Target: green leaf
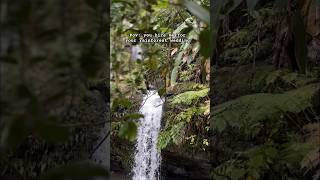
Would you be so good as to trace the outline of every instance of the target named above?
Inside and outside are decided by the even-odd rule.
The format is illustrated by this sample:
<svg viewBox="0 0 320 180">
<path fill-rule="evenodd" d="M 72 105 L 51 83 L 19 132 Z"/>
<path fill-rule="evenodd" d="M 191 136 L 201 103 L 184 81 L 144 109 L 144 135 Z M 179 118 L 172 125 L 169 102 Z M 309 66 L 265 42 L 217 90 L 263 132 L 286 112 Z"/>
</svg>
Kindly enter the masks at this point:
<svg viewBox="0 0 320 180">
<path fill-rule="evenodd" d="M 178 34 L 184 29 L 190 27 L 185 23 L 187 22 L 184 22 L 178 26 L 173 33 L 174 34 Z"/>
<path fill-rule="evenodd" d="M 158 0 L 156 7 L 156 8 L 161 9 L 168 8 L 169 2 L 168 0 Z"/>
<path fill-rule="evenodd" d="M 126 115 L 123 119 L 124 119 L 124 121 L 132 120 L 141 119 L 139 118 L 144 118 L 144 115 L 137 113 L 132 113 L 134 114 L 130 114 Z"/>
<path fill-rule="evenodd" d="M 123 138 L 128 139 L 130 141 L 134 141 L 136 137 L 137 131 L 137 127 L 136 123 L 132 122 L 125 122 L 125 123 L 121 125 L 119 132 L 119 136 Z"/>
<path fill-rule="evenodd" d="M 108 178 L 108 171 L 104 168 L 103 167 L 91 164 L 86 164 L 76 163 L 74 164 L 66 165 L 50 170 L 42 176 L 41 175 L 40 180 L 93 180 L 98 178 L 107 180 Z"/>
<path fill-rule="evenodd" d="M 124 97 L 120 97 L 115 99 L 114 99 L 112 104 L 112 108 L 114 111 L 120 108 L 130 108 L 132 105 L 131 101 L 128 99 Z"/>
<path fill-rule="evenodd" d="M 183 4 L 190 12 L 201 20 L 208 24 L 210 24 L 210 15 L 209 11 L 202 7 L 196 3 L 192 1 L 188 0 L 184 0 L 183 3 Z"/>
<path fill-rule="evenodd" d="M 204 98 L 204 97 L 208 96 L 209 90 L 209 88 L 207 88 L 197 91 L 189 91 L 176 95 L 170 102 L 171 105 L 183 104 L 190 105 L 196 103 L 200 98 Z"/>
<path fill-rule="evenodd" d="M 251 137 L 258 135 L 259 131 L 263 129 L 263 124 L 269 120 L 275 119 L 275 117 L 280 117 L 285 112 L 298 113 L 310 107 L 311 107 L 311 98 L 315 92 L 319 89 L 319 84 L 312 84 L 307 86 L 281 94 L 261 93 L 243 96 L 216 106 L 215 106 L 213 111 L 211 113 L 211 121 L 212 129 L 221 131 L 222 130 L 226 130 L 225 128 L 226 126 L 241 130 L 245 134 Z"/>
<path fill-rule="evenodd" d="M 158 95 L 162 97 L 163 96 L 166 94 L 166 87 L 164 87 L 158 90 Z"/>
<path fill-rule="evenodd" d="M 157 60 L 152 58 L 153 59 L 150 59 L 146 61 L 144 62 L 146 63 L 144 63 L 148 70 L 151 71 L 156 71 L 158 67 L 159 64 Z"/>
</svg>

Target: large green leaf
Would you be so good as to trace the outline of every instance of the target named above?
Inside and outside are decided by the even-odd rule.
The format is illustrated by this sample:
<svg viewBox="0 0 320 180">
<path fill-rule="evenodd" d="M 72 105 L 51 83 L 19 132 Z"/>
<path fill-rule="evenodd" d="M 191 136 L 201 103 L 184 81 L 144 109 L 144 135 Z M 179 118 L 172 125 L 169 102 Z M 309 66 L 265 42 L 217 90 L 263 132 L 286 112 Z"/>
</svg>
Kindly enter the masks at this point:
<svg viewBox="0 0 320 180">
<path fill-rule="evenodd" d="M 131 141 L 134 141 L 136 137 L 137 133 L 137 126 L 135 122 L 124 122 L 121 126 L 119 132 L 119 136 L 123 138 L 127 139 Z"/>
<path fill-rule="evenodd" d="M 208 24 L 210 24 L 210 16 L 209 11 L 202 7 L 196 3 L 192 1 L 188 0 L 184 0 L 183 3 L 186 8 L 194 15 L 203 21 Z"/>
</svg>

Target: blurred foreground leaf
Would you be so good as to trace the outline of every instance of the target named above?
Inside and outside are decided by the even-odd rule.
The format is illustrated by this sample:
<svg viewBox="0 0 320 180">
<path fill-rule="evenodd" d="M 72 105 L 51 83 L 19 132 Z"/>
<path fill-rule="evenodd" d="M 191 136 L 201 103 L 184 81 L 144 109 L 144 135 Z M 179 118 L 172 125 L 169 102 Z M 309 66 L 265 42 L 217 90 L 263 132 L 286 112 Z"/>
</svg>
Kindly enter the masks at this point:
<svg viewBox="0 0 320 180">
<path fill-rule="evenodd" d="M 134 120 L 139 119 L 144 117 L 144 115 L 137 113 L 132 113 L 134 114 L 129 114 L 124 117 L 123 119 L 126 121 L 130 120 Z"/>
<path fill-rule="evenodd" d="M 134 141 L 136 137 L 137 131 L 137 127 L 136 123 L 132 122 L 125 122 L 125 123 L 121 125 L 119 132 L 119 136 L 129 140 L 130 141 Z"/>
<path fill-rule="evenodd" d="M 183 3 L 184 6 L 194 15 L 203 21 L 208 24 L 210 24 L 210 15 L 209 11 L 202 7 L 196 3 L 192 1 L 188 0 L 184 0 Z"/>
</svg>

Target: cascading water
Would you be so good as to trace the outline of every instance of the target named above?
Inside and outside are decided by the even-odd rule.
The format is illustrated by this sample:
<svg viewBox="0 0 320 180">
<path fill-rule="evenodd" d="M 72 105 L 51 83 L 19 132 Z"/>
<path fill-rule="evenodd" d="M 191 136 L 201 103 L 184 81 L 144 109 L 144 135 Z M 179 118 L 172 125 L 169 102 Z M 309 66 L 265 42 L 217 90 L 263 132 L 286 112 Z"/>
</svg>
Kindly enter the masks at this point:
<svg viewBox="0 0 320 180">
<path fill-rule="evenodd" d="M 133 175 L 133 180 L 160 180 L 160 171 L 161 155 L 157 148 L 157 144 L 159 133 L 161 126 L 161 119 L 162 113 L 163 101 L 156 91 L 148 91 L 147 95 L 143 99 L 142 106 L 140 112 L 145 117 L 140 119 L 138 130 L 135 156 L 134 160 Z"/>
</svg>

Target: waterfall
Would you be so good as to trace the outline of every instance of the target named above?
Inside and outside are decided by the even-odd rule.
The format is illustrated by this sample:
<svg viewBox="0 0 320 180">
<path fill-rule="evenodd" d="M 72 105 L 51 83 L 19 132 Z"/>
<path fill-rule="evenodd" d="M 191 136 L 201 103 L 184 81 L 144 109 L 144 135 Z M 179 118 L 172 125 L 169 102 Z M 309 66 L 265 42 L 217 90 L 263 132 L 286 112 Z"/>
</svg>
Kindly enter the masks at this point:
<svg viewBox="0 0 320 180">
<path fill-rule="evenodd" d="M 160 129 L 161 125 L 161 119 L 162 113 L 163 101 L 156 91 L 148 91 L 147 95 L 144 96 L 141 108 L 139 112 L 145 116 L 139 120 L 139 124 L 137 138 L 136 148 L 134 160 L 133 173 L 133 180 L 160 180 L 160 171 L 161 155 L 157 148 L 157 143 Z"/>
</svg>

